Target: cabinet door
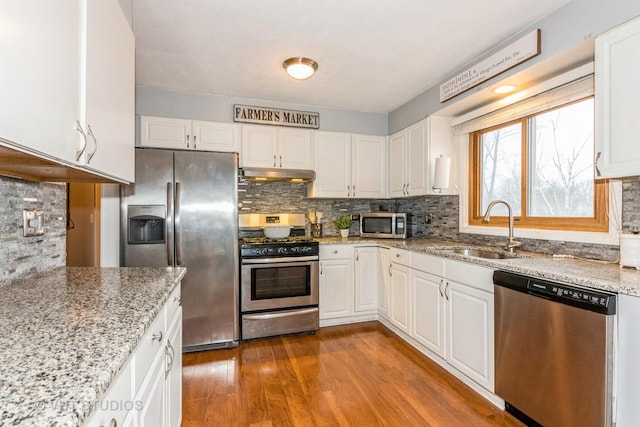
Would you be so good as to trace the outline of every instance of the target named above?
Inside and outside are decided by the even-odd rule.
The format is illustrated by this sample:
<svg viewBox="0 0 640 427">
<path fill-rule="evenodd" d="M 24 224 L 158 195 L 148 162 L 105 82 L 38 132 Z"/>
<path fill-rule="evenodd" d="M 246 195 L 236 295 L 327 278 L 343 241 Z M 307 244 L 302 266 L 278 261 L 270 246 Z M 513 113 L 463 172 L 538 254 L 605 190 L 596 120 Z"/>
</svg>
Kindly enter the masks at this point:
<svg viewBox="0 0 640 427">
<path fill-rule="evenodd" d="M 391 266 L 390 261 L 390 252 L 388 248 L 379 248 L 378 255 L 378 271 L 377 275 L 378 285 L 378 296 L 377 300 L 378 306 L 378 314 L 388 319 L 389 298 L 391 274 L 390 270 Z"/>
<path fill-rule="evenodd" d="M 191 138 L 191 121 L 181 119 L 147 116 L 141 116 L 140 123 L 140 145 L 144 147 L 148 147 L 172 149 L 191 149 L 193 145 Z"/>
<path fill-rule="evenodd" d="M 204 151 L 231 152 L 239 152 L 239 138 L 238 125 L 231 123 L 223 123 L 204 121 L 192 121 L 193 143 L 193 149 Z"/>
<path fill-rule="evenodd" d="M 309 190 L 308 197 L 344 198 L 351 196 L 351 135 L 347 133 L 326 132 L 318 131 L 314 133 L 314 145 L 313 168 L 316 173 L 316 178 L 314 182 L 308 186 Z"/>
<path fill-rule="evenodd" d="M 157 354 L 150 366 L 148 376 L 148 381 L 143 384 L 141 389 L 135 400 L 143 403 L 138 412 L 137 427 L 156 427 L 165 425 L 164 391 L 165 377 L 165 353 L 163 348 Z"/>
<path fill-rule="evenodd" d="M 389 309 L 390 307 L 390 319 L 392 323 L 405 333 L 410 334 L 410 307 L 409 303 L 410 291 L 410 270 L 408 267 L 393 263 L 391 269 L 391 279 Z"/>
<path fill-rule="evenodd" d="M 640 19 L 635 19 L 597 37 L 595 43 L 595 110 L 596 138 L 595 142 L 597 162 L 596 178 L 614 178 L 640 175 L 640 147 L 637 124 L 640 113 L 640 82 L 638 78 L 640 72 Z"/>
<path fill-rule="evenodd" d="M 458 194 L 457 190 L 455 152 L 453 144 L 453 132 L 450 119 L 446 117 L 431 116 L 427 119 L 428 151 L 429 157 L 427 171 L 429 176 L 428 185 L 428 190 L 429 194 Z M 440 191 L 434 191 L 433 186 L 435 174 L 435 159 L 441 156 L 451 158 L 451 166 L 449 172 L 449 183 L 448 188 Z"/>
<path fill-rule="evenodd" d="M 165 344 L 166 355 L 165 376 L 165 393 L 166 417 L 167 427 L 180 427 L 182 419 L 182 311 L 181 307 L 174 316 L 173 323 L 169 326 L 167 340 Z"/>
<path fill-rule="evenodd" d="M 86 24 L 86 39 L 83 47 L 85 60 L 82 78 L 81 90 L 84 113 L 80 120 L 89 136 L 85 162 L 87 168 L 130 182 L 134 181 L 135 107 L 134 99 L 135 93 L 134 36 L 118 2 L 114 0 L 85 0 Z"/>
<path fill-rule="evenodd" d="M 49 0 L 35 0 L 27 2 L 19 0 L 3 0 L 0 4 L 0 16 L 2 20 L 0 42 L 0 54 L 4 60 L 0 69 L 0 91 L 2 98 L 0 105 L 0 138 L 10 142 L 1 145 L 15 146 L 20 149 L 57 158 L 69 162 L 75 162 L 75 154 L 81 140 L 79 133 L 75 129 L 75 122 L 80 119 L 79 83 L 80 79 L 80 11 L 79 2 L 53 2 Z"/>
<path fill-rule="evenodd" d="M 492 294 L 454 282 L 447 282 L 445 293 L 448 299 L 447 316 L 447 361 L 456 368 L 485 388 L 492 392 L 494 391 L 494 306 Z"/>
<path fill-rule="evenodd" d="M 278 167 L 277 156 L 277 142 L 278 130 L 276 127 L 266 126 L 242 125 L 241 160 L 241 165 L 248 167 L 260 167 L 271 168 Z"/>
<path fill-rule="evenodd" d="M 444 279 L 440 277 L 417 270 L 412 270 L 411 276 L 412 292 L 412 337 L 429 349 L 443 358 L 445 357 L 445 300 L 443 292 L 444 288 Z"/>
<path fill-rule="evenodd" d="M 378 269 L 378 251 L 377 247 L 355 247 L 355 290 L 354 312 L 375 312 L 377 309 Z"/>
<path fill-rule="evenodd" d="M 406 154 L 405 131 L 403 130 L 390 136 L 389 141 L 389 193 L 390 197 L 402 197 L 406 195 L 406 186 L 407 182 L 406 177 L 406 166 L 405 162 L 406 158 Z"/>
<path fill-rule="evenodd" d="M 366 135 L 352 135 L 352 197 L 361 198 L 382 198 L 386 197 L 386 138 L 382 137 Z"/>
<path fill-rule="evenodd" d="M 303 129 L 279 128 L 278 131 L 278 150 L 277 167 L 288 169 L 311 169 L 311 130 Z"/>
<path fill-rule="evenodd" d="M 353 259 L 340 259 L 338 260 L 329 260 L 320 262 L 319 298 L 319 316 L 321 320 L 336 318 L 348 317 L 352 315 L 353 297 Z"/>
<path fill-rule="evenodd" d="M 407 140 L 406 143 L 407 149 L 406 154 L 407 176 L 407 181 L 408 185 L 406 191 L 408 196 L 416 196 L 429 194 L 429 156 L 427 132 L 427 119 L 413 125 L 407 129 L 406 136 Z"/>
</svg>

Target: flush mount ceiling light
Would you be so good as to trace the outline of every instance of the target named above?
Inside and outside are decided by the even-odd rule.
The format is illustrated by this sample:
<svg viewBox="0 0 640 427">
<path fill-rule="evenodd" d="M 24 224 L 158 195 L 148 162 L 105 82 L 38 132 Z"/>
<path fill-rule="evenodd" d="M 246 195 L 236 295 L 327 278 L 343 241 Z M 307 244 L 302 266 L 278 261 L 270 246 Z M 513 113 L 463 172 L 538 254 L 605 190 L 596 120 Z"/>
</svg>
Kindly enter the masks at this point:
<svg viewBox="0 0 640 427">
<path fill-rule="evenodd" d="M 283 66 L 289 75 L 295 79 L 302 80 L 310 78 L 318 68 L 318 64 L 313 60 L 308 58 L 300 57 L 296 57 L 287 59 L 283 62 Z"/>
<path fill-rule="evenodd" d="M 516 89 L 516 85 L 508 84 L 510 85 L 504 85 L 497 88 L 493 90 L 494 93 L 499 94 L 503 94 L 511 92 Z"/>
</svg>

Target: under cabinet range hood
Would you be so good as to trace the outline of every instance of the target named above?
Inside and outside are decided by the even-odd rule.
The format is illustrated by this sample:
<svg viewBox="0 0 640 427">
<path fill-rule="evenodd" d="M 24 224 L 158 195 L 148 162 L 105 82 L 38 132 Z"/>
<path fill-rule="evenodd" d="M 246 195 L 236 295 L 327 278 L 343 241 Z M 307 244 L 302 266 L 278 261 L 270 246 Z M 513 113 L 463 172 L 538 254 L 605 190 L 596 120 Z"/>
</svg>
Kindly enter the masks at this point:
<svg viewBox="0 0 640 427">
<path fill-rule="evenodd" d="M 241 176 L 245 181 L 260 182 L 279 182 L 302 183 L 306 183 L 314 181 L 316 176 L 314 170 L 290 169 L 268 168 L 241 168 Z"/>
</svg>

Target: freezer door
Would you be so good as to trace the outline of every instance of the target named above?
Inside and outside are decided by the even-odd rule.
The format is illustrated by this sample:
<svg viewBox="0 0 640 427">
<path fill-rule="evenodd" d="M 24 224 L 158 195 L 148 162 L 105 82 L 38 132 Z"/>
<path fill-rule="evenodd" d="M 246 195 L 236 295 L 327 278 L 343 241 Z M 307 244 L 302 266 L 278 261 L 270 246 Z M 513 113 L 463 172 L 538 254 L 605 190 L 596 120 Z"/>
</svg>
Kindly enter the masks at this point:
<svg viewBox="0 0 640 427">
<path fill-rule="evenodd" d="M 183 326 L 183 350 L 190 351 L 224 346 L 239 340 L 238 288 L 239 284 L 237 205 L 237 154 L 231 153 L 175 152 L 175 231 L 176 265 L 187 267 L 187 273 L 182 282 Z"/>
<path fill-rule="evenodd" d="M 137 149 L 135 160 L 135 184 L 121 186 L 121 265 L 134 267 L 141 266 L 157 267 L 168 266 L 173 266 L 173 242 L 172 235 L 173 231 L 172 214 L 173 168 L 173 152 L 164 150 Z M 151 216 L 152 211 L 154 215 L 159 211 L 163 212 L 165 219 L 161 234 L 164 238 L 145 244 L 135 243 L 129 244 L 135 231 L 129 229 L 132 222 L 132 217 L 142 218 Z"/>
</svg>

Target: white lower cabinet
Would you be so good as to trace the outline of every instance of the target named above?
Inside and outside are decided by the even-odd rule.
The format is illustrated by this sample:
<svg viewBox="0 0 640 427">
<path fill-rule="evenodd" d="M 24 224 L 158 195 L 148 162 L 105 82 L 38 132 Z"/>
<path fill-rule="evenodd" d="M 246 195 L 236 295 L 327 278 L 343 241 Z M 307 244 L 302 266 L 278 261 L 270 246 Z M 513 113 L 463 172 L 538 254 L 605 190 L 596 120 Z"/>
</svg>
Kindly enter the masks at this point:
<svg viewBox="0 0 640 427">
<path fill-rule="evenodd" d="M 345 318 L 352 315 L 354 281 L 353 280 L 353 245 L 331 245 L 320 247 L 320 256 L 319 293 L 319 317 L 321 322 L 328 319 Z"/>
<path fill-rule="evenodd" d="M 391 276 L 389 298 L 389 320 L 403 332 L 410 334 L 410 306 L 409 302 L 410 294 L 410 280 L 411 272 L 409 267 L 396 263 L 392 263 L 391 268 Z"/>
<path fill-rule="evenodd" d="M 390 250 L 386 248 L 379 247 L 378 250 L 378 264 L 377 268 L 378 290 L 378 296 L 377 300 L 378 306 L 378 315 L 388 319 L 389 308 L 388 307 L 391 275 Z"/>
<path fill-rule="evenodd" d="M 411 274 L 412 298 L 412 337 L 427 348 L 444 359 L 446 357 L 445 348 L 445 320 L 446 301 L 443 296 L 444 282 L 444 278 L 417 270 L 412 270 Z"/>
<path fill-rule="evenodd" d="M 140 341 L 129 360 L 100 401 L 85 426 L 98 427 L 114 425 L 120 426 L 177 427 L 181 425 L 182 389 L 182 317 L 180 285 L 178 285 L 151 325 L 147 332 Z"/>
<path fill-rule="evenodd" d="M 320 247 L 319 309 L 320 325 L 324 326 L 370 320 L 377 319 L 378 283 L 377 275 L 378 269 L 378 248 L 374 246 L 362 247 L 347 244 L 345 245 L 324 245 Z"/>
<path fill-rule="evenodd" d="M 378 267 L 378 247 L 367 246 L 369 247 L 355 247 L 355 260 L 354 307 L 354 313 L 363 313 L 368 312 L 375 313 L 377 309 Z"/>
</svg>

